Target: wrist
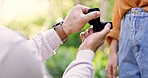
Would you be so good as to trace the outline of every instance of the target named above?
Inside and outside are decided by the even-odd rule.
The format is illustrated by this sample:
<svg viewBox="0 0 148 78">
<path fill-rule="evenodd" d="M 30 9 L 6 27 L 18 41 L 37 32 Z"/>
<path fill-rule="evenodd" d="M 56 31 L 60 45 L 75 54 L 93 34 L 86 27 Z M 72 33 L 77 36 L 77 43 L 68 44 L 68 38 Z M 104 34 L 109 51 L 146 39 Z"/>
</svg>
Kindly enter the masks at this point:
<svg viewBox="0 0 148 78">
<path fill-rule="evenodd" d="M 68 37 L 62 26 L 63 22 L 61 22 L 59 23 L 54 26 L 54 29 L 57 33 L 60 38 L 63 42 L 67 41 L 68 38 L 66 37 Z"/>
<path fill-rule="evenodd" d="M 70 26 L 66 23 L 64 22 L 62 25 L 62 27 L 68 37 L 71 33 Z"/>
<path fill-rule="evenodd" d="M 109 55 L 112 56 L 117 55 L 117 50 L 114 48 L 110 48 L 110 50 Z"/>
<path fill-rule="evenodd" d="M 90 50 L 94 52 L 95 54 L 96 50 L 97 49 L 93 48 L 84 46 L 80 46 L 78 50 L 78 51 L 83 50 Z"/>
<path fill-rule="evenodd" d="M 117 54 L 118 42 L 117 40 L 113 39 L 110 46 L 110 53 L 113 54 Z"/>
</svg>

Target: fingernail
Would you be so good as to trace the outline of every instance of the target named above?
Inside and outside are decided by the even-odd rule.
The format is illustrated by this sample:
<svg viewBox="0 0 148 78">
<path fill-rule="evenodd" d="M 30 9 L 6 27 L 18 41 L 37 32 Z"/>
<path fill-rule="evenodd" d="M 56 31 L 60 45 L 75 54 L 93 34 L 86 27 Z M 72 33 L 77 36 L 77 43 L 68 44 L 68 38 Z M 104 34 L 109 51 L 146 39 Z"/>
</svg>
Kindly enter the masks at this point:
<svg viewBox="0 0 148 78">
<path fill-rule="evenodd" d="M 111 24 L 109 23 L 107 23 L 107 25 L 110 29 L 111 28 Z"/>
</svg>

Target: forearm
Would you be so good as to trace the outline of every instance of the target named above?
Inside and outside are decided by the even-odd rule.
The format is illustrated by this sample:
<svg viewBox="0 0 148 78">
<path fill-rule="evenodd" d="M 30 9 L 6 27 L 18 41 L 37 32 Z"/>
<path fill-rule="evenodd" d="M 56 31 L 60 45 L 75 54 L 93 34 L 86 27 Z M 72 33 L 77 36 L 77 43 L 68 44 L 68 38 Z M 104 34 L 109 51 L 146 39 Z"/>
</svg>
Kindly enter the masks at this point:
<svg viewBox="0 0 148 78">
<path fill-rule="evenodd" d="M 61 43 L 62 45 L 62 41 L 61 40 L 54 29 L 51 29 L 45 32 L 38 32 L 33 38 L 28 41 L 29 44 L 37 55 L 40 55 L 43 59 L 44 60 L 48 59 L 50 57 L 55 53 L 53 52 L 57 49 L 56 48 L 60 46 Z"/>
<path fill-rule="evenodd" d="M 79 51 L 77 55 L 76 60 L 75 60 L 72 62 L 71 63 L 67 68 L 64 73 L 62 78 L 94 78 L 94 69 L 93 62 L 92 62 L 94 58 L 94 52 L 90 50 L 82 50 L 80 51 Z"/>
<path fill-rule="evenodd" d="M 112 39 L 110 46 L 110 53 L 109 54 L 110 56 L 117 55 L 118 47 L 118 41 L 114 39 Z"/>
</svg>

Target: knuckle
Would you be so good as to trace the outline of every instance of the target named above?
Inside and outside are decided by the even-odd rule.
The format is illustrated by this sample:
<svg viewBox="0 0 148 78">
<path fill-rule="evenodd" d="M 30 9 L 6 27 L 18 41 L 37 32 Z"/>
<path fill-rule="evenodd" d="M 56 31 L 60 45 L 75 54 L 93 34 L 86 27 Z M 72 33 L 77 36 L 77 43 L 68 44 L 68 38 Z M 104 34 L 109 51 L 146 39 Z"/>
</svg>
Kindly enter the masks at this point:
<svg viewBox="0 0 148 78">
<path fill-rule="evenodd" d="M 81 7 L 80 6 L 82 5 L 78 4 L 74 6 L 73 9 L 77 9 Z"/>
<path fill-rule="evenodd" d="M 81 7 L 81 5 L 79 4 L 77 4 L 76 7 Z"/>
<path fill-rule="evenodd" d="M 96 11 L 93 15 L 93 18 L 96 18 L 98 16 Z"/>
<path fill-rule="evenodd" d="M 113 68 L 116 68 L 117 66 L 118 65 L 113 65 Z"/>
<path fill-rule="evenodd" d="M 105 36 L 101 33 L 99 33 L 99 35 L 101 38 Z"/>
</svg>

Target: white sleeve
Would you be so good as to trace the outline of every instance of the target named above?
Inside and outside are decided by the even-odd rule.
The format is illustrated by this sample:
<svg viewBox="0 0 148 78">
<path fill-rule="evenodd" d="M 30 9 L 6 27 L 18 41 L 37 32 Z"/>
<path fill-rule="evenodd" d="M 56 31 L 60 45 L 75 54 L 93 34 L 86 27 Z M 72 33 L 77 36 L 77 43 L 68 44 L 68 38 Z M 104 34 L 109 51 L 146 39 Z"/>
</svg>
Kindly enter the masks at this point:
<svg viewBox="0 0 148 78">
<path fill-rule="evenodd" d="M 62 44 L 62 42 L 60 38 L 57 34 L 55 30 L 53 29 L 51 29 L 45 32 L 41 32 L 43 31 L 38 32 L 33 38 L 28 41 L 28 42 L 31 46 L 35 53 L 36 54 L 41 56 L 41 59 L 45 60 L 52 56 L 52 55 L 56 53 L 54 52 L 56 49 L 57 48 L 61 45 L 59 44 Z"/>
<path fill-rule="evenodd" d="M 70 64 L 65 71 L 62 78 L 94 78 L 94 69 L 93 62 L 94 56 L 94 52 L 90 50 L 82 50 L 78 52 L 77 55 L 76 59 L 72 62 Z"/>
</svg>

